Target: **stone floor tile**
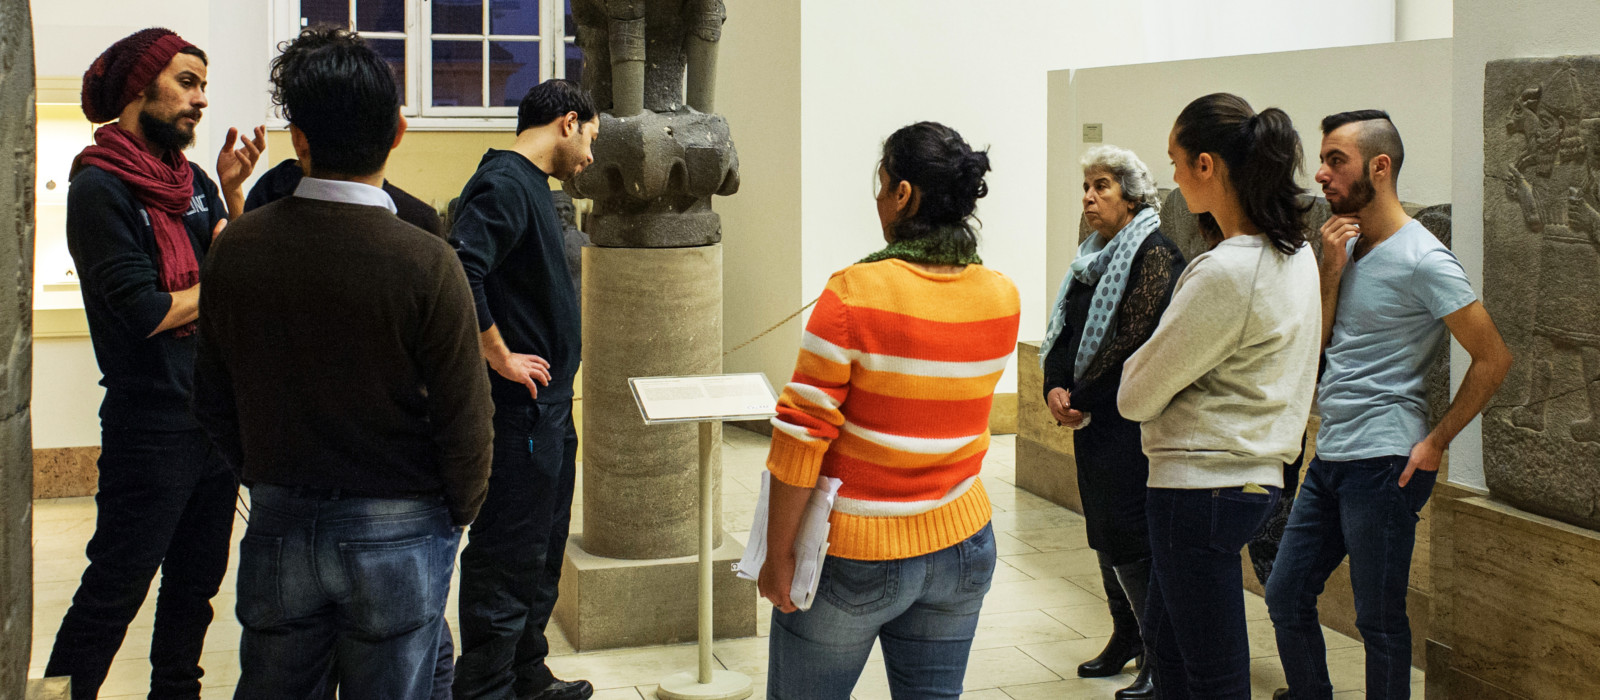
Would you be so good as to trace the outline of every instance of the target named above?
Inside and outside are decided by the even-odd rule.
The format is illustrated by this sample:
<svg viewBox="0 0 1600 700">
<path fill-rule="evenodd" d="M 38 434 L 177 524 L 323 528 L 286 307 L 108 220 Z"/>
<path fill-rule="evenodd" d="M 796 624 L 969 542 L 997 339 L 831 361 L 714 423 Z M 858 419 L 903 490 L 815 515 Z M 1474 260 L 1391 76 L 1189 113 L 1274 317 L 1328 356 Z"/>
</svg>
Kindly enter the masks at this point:
<svg viewBox="0 0 1600 700">
<path fill-rule="evenodd" d="M 1095 597 L 1071 582 L 1060 578 L 994 583 L 986 596 L 983 608 L 986 612 L 995 613 L 1090 604 L 1096 602 Z"/>
<path fill-rule="evenodd" d="M 973 643 L 972 649 L 983 649 L 1074 640 L 1084 637 L 1066 625 L 1039 610 L 1016 611 L 1018 612 L 989 613 L 981 614 Z"/>
<path fill-rule="evenodd" d="M 598 690 L 658 684 L 662 679 L 674 673 L 698 668 L 698 653 L 696 644 L 677 645 L 601 651 L 549 657 L 548 664 L 557 677 L 569 679 L 588 679 Z"/>
<path fill-rule="evenodd" d="M 1114 625 L 1109 609 L 1104 601 L 1091 604 L 1047 609 L 1043 611 L 1085 637 L 1106 637 L 1112 634 Z"/>
<path fill-rule="evenodd" d="M 1037 553 L 1039 550 L 1017 539 L 1014 534 L 997 532 L 995 536 L 997 554 L 1002 557 L 1017 554 Z"/>
<path fill-rule="evenodd" d="M 1092 550 L 1091 549 L 1064 550 L 1007 556 L 1003 557 L 1003 561 L 1035 578 L 1059 577 L 1064 578 L 1088 575 L 1099 576 L 1100 569 L 1097 554 Z"/>
<path fill-rule="evenodd" d="M 1088 547 L 1085 527 L 1081 521 L 1061 527 L 1049 528 L 1038 530 L 1021 530 L 1007 533 L 1011 536 L 1041 552 L 1084 549 Z"/>
<path fill-rule="evenodd" d="M 1132 684 L 1135 679 L 1135 675 L 1125 674 L 1108 678 L 1083 679 L 1075 677 L 1053 682 L 1002 686 L 1001 690 L 1012 700 L 1105 700 L 1112 697 L 1116 691 Z"/>
<path fill-rule="evenodd" d="M 996 562 L 996 568 L 992 580 L 996 583 L 1001 583 L 1014 581 L 1031 580 L 1034 578 L 1001 560 Z"/>
<path fill-rule="evenodd" d="M 714 646 L 714 656 L 724 668 L 748 675 L 767 672 L 768 660 L 769 639 L 760 637 L 753 637 L 741 639 L 719 640 Z"/>
</svg>

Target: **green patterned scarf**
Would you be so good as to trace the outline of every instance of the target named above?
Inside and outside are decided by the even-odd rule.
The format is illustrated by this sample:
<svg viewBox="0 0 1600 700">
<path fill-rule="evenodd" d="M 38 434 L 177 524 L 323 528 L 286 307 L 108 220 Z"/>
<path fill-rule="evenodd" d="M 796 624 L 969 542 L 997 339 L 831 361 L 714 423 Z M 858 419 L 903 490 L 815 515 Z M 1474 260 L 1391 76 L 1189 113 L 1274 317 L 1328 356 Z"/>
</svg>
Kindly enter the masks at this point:
<svg viewBox="0 0 1600 700">
<path fill-rule="evenodd" d="M 860 260 L 859 263 L 869 263 L 893 258 L 915 263 L 942 265 L 956 265 L 983 264 L 976 251 L 966 251 L 949 237 L 935 235 L 909 240 L 897 240 L 886 247 Z"/>
</svg>

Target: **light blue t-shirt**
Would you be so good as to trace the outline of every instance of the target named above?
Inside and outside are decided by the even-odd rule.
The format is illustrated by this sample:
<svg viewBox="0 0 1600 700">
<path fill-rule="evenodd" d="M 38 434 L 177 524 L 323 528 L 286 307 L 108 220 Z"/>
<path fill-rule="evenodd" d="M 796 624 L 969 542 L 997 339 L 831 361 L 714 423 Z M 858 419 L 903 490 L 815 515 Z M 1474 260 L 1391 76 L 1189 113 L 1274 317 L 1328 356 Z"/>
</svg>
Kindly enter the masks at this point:
<svg viewBox="0 0 1600 700">
<path fill-rule="evenodd" d="M 1414 219 L 1358 260 L 1350 261 L 1342 277 L 1338 306 L 1318 391 L 1318 404 L 1322 421 L 1316 444 L 1319 457 L 1332 462 L 1409 454 L 1414 445 L 1428 435 L 1425 379 L 1435 357 L 1447 347 L 1448 331 L 1441 318 L 1474 302 L 1477 298 L 1456 256 Z"/>
</svg>

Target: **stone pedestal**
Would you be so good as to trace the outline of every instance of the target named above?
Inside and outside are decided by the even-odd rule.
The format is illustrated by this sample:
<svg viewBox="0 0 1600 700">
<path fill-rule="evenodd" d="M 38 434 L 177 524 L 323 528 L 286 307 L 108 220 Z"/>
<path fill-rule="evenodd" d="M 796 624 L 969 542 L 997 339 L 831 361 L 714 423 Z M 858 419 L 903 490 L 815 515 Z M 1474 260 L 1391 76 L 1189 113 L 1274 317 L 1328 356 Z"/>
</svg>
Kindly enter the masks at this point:
<svg viewBox="0 0 1600 700">
<path fill-rule="evenodd" d="M 1072 431 L 1057 425 L 1043 399 L 1043 372 L 1039 365 L 1040 341 L 1018 342 L 1017 360 L 1018 372 L 1018 411 L 1015 463 L 1016 486 L 1081 514 L 1083 509 L 1077 483 Z"/>
<path fill-rule="evenodd" d="M 698 559 L 695 555 L 656 559 L 616 559 L 596 556 L 584 550 L 581 536 L 568 542 L 555 618 L 574 648 L 581 651 L 690 642 L 697 638 L 697 601 Z M 714 628 L 716 638 L 750 637 L 756 634 L 756 583 L 737 578 L 731 568 L 743 556 L 743 546 L 732 538 L 721 537 L 723 543 L 714 554 Z"/>
<path fill-rule="evenodd" d="M 28 0 L 0 0 L 0 150 L 11 165 L 0 170 L 0 265 L 4 265 L 6 282 L 0 285 L 0 363 L 0 458 L 0 697 L 15 698 L 25 695 L 30 654 L 32 622 L 32 576 L 31 521 L 32 461 L 30 415 L 32 342 L 32 297 L 35 146 L 34 76 L 30 10 Z"/>
<path fill-rule="evenodd" d="M 583 530 L 569 543 L 556 618 L 577 650 L 688 641 L 696 637 L 696 563 L 698 545 L 698 427 L 694 424 L 645 426 L 626 380 L 633 377 L 716 374 L 721 372 L 721 246 L 715 245 L 685 248 L 584 248 L 584 399 Z M 742 546 L 723 536 L 720 481 L 720 454 L 713 454 L 715 531 L 719 574 L 716 582 L 718 634 L 753 635 L 756 597 L 754 583 L 733 578 L 728 565 L 742 554 Z"/>
<path fill-rule="evenodd" d="M 1429 698 L 1600 698 L 1600 562 L 1600 533 L 1527 512 L 1487 497 L 1468 497 L 1451 502 L 1452 537 L 1447 580 L 1439 588 L 1449 601 L 1449 609 L 1430 644 Z"/>
</svg>

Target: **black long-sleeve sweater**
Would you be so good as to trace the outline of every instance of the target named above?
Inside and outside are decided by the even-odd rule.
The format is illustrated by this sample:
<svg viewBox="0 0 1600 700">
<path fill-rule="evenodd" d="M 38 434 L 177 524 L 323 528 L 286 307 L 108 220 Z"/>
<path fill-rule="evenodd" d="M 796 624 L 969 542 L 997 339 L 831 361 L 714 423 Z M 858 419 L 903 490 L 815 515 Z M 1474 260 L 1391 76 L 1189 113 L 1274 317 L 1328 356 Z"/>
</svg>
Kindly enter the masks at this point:
<svg viewBox="0 0 1600 700">
<path fill-rule="evenodd" d="M 1066 325 L 1045 360 L 1043 390 L 1047 398 L 1053 388 L 1064 388 L 1071 392 L 1071 408 L 1104 416 L 1117 414 L 1117 397 L 1125 361 L 1151 336 L 1157 326 L 1186 263 L 1181 253 L 1172 242 L 1160 233 L 1151 233 L 1140 246 L 1130 267 L 1129 279 L 1119 303 L 1110 342 L 1102 345 L 1080 380 L 1074 381 L 1073 372 L 1078 348 L 1096 288 L 1073 281 L 1064 303 Z"/>
<path fill-rule="evenodd" d="M 556 403 L 573 398 L 573 381 L 581 359 L 581 310 L 565 257 L 563 228 L 552 199 L 547 174 L 517 152 L 490 150 L 463 189 L 451 236 L 473 294 L 480 333 L 495 325 L 511 353 L 539 355 L 550 363 L 550 383 L 538 389 L 538 402 Z M 535 401 L 527 387 L 505 379 L 488 369 L 496 405 L 530 405 Z"/>
<path fill-rule="evenodd" d="M 122 181 L 105 170 L 90 166 L 72 175 L 68 193 L 66 231 L 69 250 L 77 270 L 92 342 L 106 392 L 99 412 L 103 427 L 169 431 L 198 429 L 189 407 L 196 342 L 194 334 L 179 337 L 171 330 L 151 336 L 172 306 L 172 295 L 159 289 L 160 253 L 147 210 Z M 228 215 L 217 187 L 197 165 L 189 164 L 193 172 L 192 204 L 182 219 L 198 262 L 203 264 L 217 223 Z"/>
<path fill-rule="evenodd" d="M 492 414 L 468 286 L 453 251 L 444 241 L 401 221 L 384 208 L 289 197 L 244 215 L 219 238 L 202 271 L 200 346 L 195 373 L 195 414 L 246 482 L 351 490 L 376 495 L 443 494 L 458 525 L 473 521 L 486 493 L 492 448 Z"/>
</svg>

